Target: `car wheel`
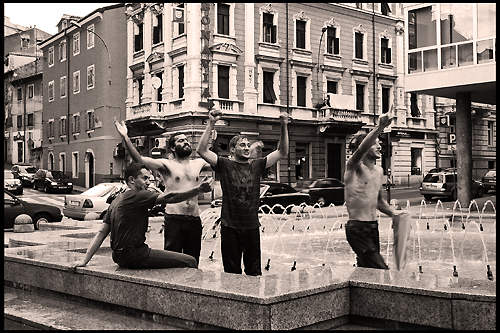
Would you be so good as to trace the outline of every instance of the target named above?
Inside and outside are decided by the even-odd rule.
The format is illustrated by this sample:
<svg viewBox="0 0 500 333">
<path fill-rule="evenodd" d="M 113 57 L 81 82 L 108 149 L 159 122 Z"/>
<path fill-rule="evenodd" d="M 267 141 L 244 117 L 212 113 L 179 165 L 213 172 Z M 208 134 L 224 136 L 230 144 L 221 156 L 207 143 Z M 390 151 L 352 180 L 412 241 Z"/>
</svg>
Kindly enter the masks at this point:
<svg viewBox="0 0 500 333">
<path fill-rule="evenodd" d="M 483 197 L 483 192 L 484 192 L 482 187 L 479 187 L 476 193 L 476 197 L 479 198 Z"/>
<path fill-rule="evenodd" d="M 49 193 L 50 191 L 47 185 L 46 185 L 44 189 L 45 193 Z"/>
<path fill-rule="evenodd" d="M 317 201 L 317 202 L 320 206 L 321 207 L 325 206 L 326 202 L 324 198 L 323 197 L 319 197 Z"/>
<path fill-rule="evenodd" d="M 427 201 L 430 201 L 432 199 L 432 195 L 424 195 L 424 199 Z"/>
<path fill-rule="evenodd" d="M 46 223 L 51 221 L 51 217 L 46 214 L 39 214 L 35 216 L 33 220 L 34 224 L 34 226 L 35 230 L 39 230 L 39 227 L 41 222 Z"/>
</svg>

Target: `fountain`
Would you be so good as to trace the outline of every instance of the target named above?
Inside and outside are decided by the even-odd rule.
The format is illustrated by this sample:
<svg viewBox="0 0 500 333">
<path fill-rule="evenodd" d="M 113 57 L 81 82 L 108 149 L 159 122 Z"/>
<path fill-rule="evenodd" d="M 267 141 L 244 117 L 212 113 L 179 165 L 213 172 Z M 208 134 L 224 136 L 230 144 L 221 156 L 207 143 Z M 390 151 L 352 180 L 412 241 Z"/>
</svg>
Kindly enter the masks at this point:
<svg viewBox="0 0 500 333">
<path fill-rule="evenodd" d="M 379 214 L 380 245 L 389 271 L 355 267 L 356 258 L 345 238 L 344 226 L 348 218 L 345 205 L 341 206 L 260 207 L 263 276 L 259 277 L 223 273 L 220 249 L 220 221 L 218 208 L 207 208 L 201 215 L 203 223 L 202 246 L 199 269 L 125 270 L 112 263 L 108 239 L 86 267 L 69 272 L 69 262 L 82 258 L 91 236 L 97 232 L 101 221 L 89 221 L 80 229 L 58 229 L 53 223 L 47 231 L 13 235 L 12 245 L 23 245 L 5 249 L 4 264 L 4 285 L 10 288 L 49 293 L 83 303 L 93 300 L 98 308 L 127 309 L 145 318 L 151 314 L 154 321 L 185 328 L 279 329 L 310 328 L 333 328 L 352 323 L 384 328 L 412 328 L 487 329 L 496 328 L 496 287 L 493 273 L 496 269 L 496 244 L 495 217 L 485 213 L 486 205 L 495 206 L 489 201 L 482 210 L 471 202 L 465 219 L 461 214 L 463 227 L 454 222 L 456 202 L 449 221 L 439 200 L 432 212 L 423 201 L 418 207 L 405 206 L 412 218 L 406 268 L 398 272 L 393 263 L 392 219 Z M 153 248 L 163 248 L 162 218 L 151 218 L 146 243 Z"/>
</svg>

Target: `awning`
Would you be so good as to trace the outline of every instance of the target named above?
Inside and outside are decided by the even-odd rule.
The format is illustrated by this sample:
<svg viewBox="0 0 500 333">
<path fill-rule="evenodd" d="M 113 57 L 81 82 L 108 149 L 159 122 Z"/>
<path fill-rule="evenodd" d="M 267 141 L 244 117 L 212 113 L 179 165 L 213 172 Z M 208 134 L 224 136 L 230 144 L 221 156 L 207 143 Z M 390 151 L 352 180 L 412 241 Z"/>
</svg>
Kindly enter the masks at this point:
<svg viewBox="0 0 500 333">
<path fill-rule="evenodd" d="M 356 110 L 355 107 L 355 100 L 354 96 L 347 95 L 333 94 L 329 93 L 328 95 L 327 93 L 327 99 L 330 106 L 331 107 L 335 109 L 348 110 Z"/>
</svg>

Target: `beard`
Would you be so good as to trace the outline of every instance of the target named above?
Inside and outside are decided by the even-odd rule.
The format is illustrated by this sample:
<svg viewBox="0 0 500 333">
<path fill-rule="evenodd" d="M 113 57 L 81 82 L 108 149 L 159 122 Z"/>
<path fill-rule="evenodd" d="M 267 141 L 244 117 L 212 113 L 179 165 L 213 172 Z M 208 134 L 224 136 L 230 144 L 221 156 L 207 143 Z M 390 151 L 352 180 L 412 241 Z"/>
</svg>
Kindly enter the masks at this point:
<svg viewBox="0 0 500 333">
<path fill-rule="evenodd" d="M 175 155 L 180 158 L 182 158 L 187 157 L 191 155 L 192 151 L 191 147 L 186 145 L 187 146 L 181 147 L 175 147 Z"/>
</svg>

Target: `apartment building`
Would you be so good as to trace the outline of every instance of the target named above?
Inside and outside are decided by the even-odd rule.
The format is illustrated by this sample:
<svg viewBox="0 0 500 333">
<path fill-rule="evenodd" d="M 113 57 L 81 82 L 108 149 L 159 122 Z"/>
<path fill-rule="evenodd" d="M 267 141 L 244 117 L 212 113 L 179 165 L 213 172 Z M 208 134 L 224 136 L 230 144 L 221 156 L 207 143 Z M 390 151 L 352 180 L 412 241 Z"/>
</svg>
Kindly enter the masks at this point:
<svg viewBox="0 0 500 333">
<path fill-rule="evenodd" d="M 44 56 L 43 75 L 43 153 L 42 164 L 44 168 L 61 170 L 71 177 L 74 184 L 86 187 L 91 187 L 98 183 L 120 176 L 125 165 L 122 158 L 113 153 L 117 144 L 121 141 L 114 127 L 113 119 L 124 119 L 126 91 L 126 18 L 124 12 L 124 3 L 96 9 L 84 17 L 67 15 L 62 17 L 58 24 L 58 33 L 40 44 Z"/>
</svg>

